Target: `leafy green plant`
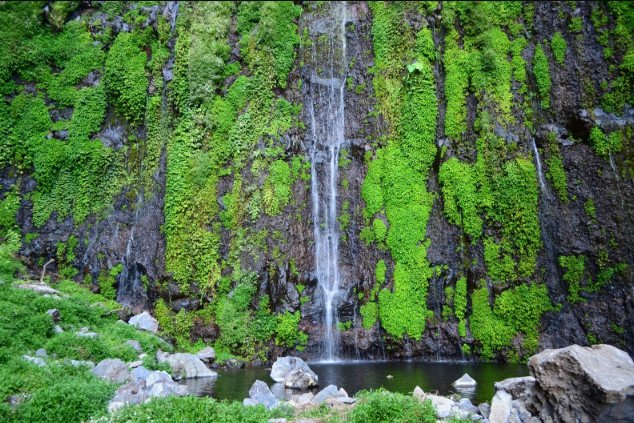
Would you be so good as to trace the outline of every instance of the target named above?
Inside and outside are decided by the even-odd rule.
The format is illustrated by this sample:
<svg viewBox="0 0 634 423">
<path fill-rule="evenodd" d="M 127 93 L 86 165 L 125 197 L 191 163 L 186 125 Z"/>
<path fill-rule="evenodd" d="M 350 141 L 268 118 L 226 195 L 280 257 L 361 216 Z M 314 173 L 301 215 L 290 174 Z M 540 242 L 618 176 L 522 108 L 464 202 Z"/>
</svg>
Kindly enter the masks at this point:
<svg viewBox="0 0 634 423">
<path fill-rule="evenodd" d="M 558 65 L 563 65 L 565 60 L 567 45 L 565 40 L 560 32 L 556 32 L 551 39 L 551 49 L 553 53 L 554 58 Z"/>
<path fill-rule="evenodd" d="M 548 59 L 540 43 L 535 47 L 535 52 L 533 58 L 533 71 L 541 102 L 542 108 L 549 109 L 550 107 L 551 80 Z"/>
<path fill-rule="evenodd" d="M 434 408 L 429 400 L 421 403 L 416 397 L 390 392 L 383 389 L 379 389 L 374 391 L 364 391 L 357 394 L 358 402 L 352 410 L 348 421 L 355 423 L 374 423 L 387 422 L 400 423 L 411 422 L 432 423 L 436 421 L 435 412 Z"/>
</svg>

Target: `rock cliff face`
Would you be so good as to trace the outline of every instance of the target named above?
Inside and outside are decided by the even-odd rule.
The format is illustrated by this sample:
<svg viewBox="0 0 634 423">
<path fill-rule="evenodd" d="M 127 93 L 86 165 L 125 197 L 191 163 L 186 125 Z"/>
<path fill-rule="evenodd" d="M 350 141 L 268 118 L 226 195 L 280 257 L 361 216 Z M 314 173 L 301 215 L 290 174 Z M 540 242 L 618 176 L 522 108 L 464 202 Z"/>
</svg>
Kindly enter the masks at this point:
<svg viewBox="0 0 634 423">
<path fill-rule="evenodd" d="M 633 7 L 627 2 L 382 3 L 348 2 L 345 6 L 345 143 L 339 154 L 337 211 L 341 282 L 337 304 L 340 355 L 351 357 L 418 357 L 519 359 L 541 349 L 606 342 L 633 353 L 632 270 L 634 263 L 634 189 L 632 178 Z M 324 299 L 317 284 L 311 193 L 310 80 L 326 65 L 327 33 L 334 6 L 327 3 L 209 3 L 159 2 L 154 6 L 101 2 L 0 5 L 2 43 L 0 129 L 4 142 L 0 149 L 0 238 L 21 245 L 19 253 L 34 273 L 54 257 L 52 278 L 72 278 L 136 311 L 152 309 L 164 334 L 179 344 L 201 340 L 246 357 L 264 359 L 295 349 L 310 359 L 323 353 Z"/>
</svg>

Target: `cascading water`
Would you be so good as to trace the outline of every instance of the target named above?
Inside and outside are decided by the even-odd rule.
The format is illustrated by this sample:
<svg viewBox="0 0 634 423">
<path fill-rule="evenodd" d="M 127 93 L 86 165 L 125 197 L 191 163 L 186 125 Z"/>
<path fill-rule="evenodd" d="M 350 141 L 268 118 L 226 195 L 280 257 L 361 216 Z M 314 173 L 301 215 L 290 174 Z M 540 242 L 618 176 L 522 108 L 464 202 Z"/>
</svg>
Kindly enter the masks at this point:
<svg viewBox="0 0 634 423">
<path fill-rule="evenodd" d="M 310 149 L 311 167 L 311 188 L 315 249 L 315 270 L 324 305 L 324 337 L 322 359 L 331 361 L 336 360 L 338 355 L 337 306 L 340 281 L 339 256 L 339 231 L 337 215 L 338 160 L 340 150 L 344 142 L 344 107 L 346 56 L 345 28 L 347 7 L 345 2 L 329 3 L 331 10 L 330 19 L 323 22 L 318 41 L 312 44 L 311 59 L 313 66 L 309 82 L 309 108 L 312 141 Z"/>
<path fill-rule="evenodd" d="M 540 156 L 534 138 L 531 138 L 531 142 L 533 151 L 535 156 L 538 178 L 541 190 L 544 194 L 544 195 L 548 196 L 548 194 L 543 174 Z"/>
</svg>

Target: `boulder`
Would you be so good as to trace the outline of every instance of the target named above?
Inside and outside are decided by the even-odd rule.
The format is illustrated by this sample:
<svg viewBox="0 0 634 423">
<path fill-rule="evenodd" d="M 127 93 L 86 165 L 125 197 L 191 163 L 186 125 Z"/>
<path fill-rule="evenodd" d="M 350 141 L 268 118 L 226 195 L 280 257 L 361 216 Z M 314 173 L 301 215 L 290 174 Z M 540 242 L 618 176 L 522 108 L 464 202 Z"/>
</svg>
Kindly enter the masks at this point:
<svg viewBox="0 0 634 423">
<path fill-rule="evenodd" d="M 148 388 L 151 388 L 154 384 L 167 381 L 169 382 L 173 381 L 171 376 L 167 372 L 163 371 L 150 371 L 145 377 L 145 381 Z"/>
<path fill-rule="evenodd" d="M 133 404 L 139 404 L 145 402 L 148 398 L 148 394 L 144 387 L 143 383 L 135 382 L 130 382 L 118 388 L 113 398 L 108 405 L 108 409 L 111 413 L 126 405 Z"/>
<path fill-rule="evenodd" d="M 35 351 L 35 355 L 36 357 L 47 358 L 48 356 L 47 352 L 45 349 L 41 348 Z"/>
<path fill-rule="evenodd" d="M 142 352 L 142 348 L 139 342 L 135 340 L 127 340 L 125 343 L 131 347 L 137 352 L 140 353 Z"/>
<path fill-rule="evenodd" d="M 185 396 L 189 394 L 187 386 L 178 384 L 178 383 L 171 381 L 161 381 L 153 384 L 148 393 L 149 397 L 156 397 L 160 398 L 170 396 Z"/>
<path fill-rule="evenodd" d="M 60 321 L 61 315 L 58 309 L 48 309 L 46 313 L 50 315 L 52 320 L 54 324 L 58 323 Z"/>
<path fill-rule="evenodd" d="M 424 399 L 426 395 L 424 391 L 418 386 L 416 386 L 413 392 L 413 396 L 417 398 L 421 401 L 424 401 Z"/>
<path fill-rule="evenodd" d="M 335 385 L 329 385 L 323 389 L 314 396 L 313 403 L 320 405 L 324 403 L 327 399 L 331 398 L 335 398 L 344 397 Z"/>
<path fill-rule="evenodd" d="M 284 382 L 285 387 L 293 389 L 306 389 L 318 385 L 318 377 L 312 370 L 306 371 L 300 368 L 297 368 L 286 375 Z"/>
<path fill-rule="evenodd" d="M 201 361 L 207 365 L 208 365 L 212 364 L 215 360 L 216 356 L 215 350 L 211 347 L 207 346 L 198 352 L 196 355 Z"/>
<path fill-rule="evenodd" d="M 229 370 L 241 369 L 246 367 L 246 363 L 244 361 L 233 358 L 229 359 L 224 362 L 224 367 Z"/>
<path fill-rule="evenodd" d="M 478 414 L 479 412 L 478 408 L 472 404 L 472 402 L 467 398 L 461 398 L 458 403 L 460 410 L 462 410 L 472 414 Z"/>
<path fill-rule="evenodd" d="M 46 366 L 46 362 L 40 357 L 35 357 L 27 355 L 23 355 L 22 358 L 27 361 L 31 363 L 41 367 Z"/>
<path fill-rule="evenodd" d="M 474 388 L 477 384 L 477 382 L 466 373 L 462 376 L 458 380 L 454 381 L 452 385 L 456 388 Z"/>
<path fill-rule="evenodd" d="M 134 381 L 138 382 L 142 380 L 146 380 L 146 379 L 150 373 L 144 366 L 140 366 L 131 370 L 131 374 L 134 380 Z"/>
<path fill-rule="evenodd" d="M 501 391 L 497 391 L 493 398 L 489 415 L 489 419 L 490 423 L 508 423 L 511 412 L 512 406 L 512 399 L 511 395 L 504 391 L 499 390 Z"/>
<path fill-rule="evenodd" d="M 148 331 L 152 333 L 157 333 L 158 329 L 158 321 L 154 318 L 146 311 L 138 315 L 133 316 L 128 322 L 129 324 L 138 328 L 142 330 Z"/>
<path fill-rule="evenodd" d="M 128 365 L 130 369 L 136 368 L 143 365 L 143 361 L 139 360 L 136 361 L 130 362 Z"/>
<path fill-rule="evenodd" d="M 431 400 L 432 404 L 436 411 L 436 418 L 443 419 L 451 417 L 454 413 L 454 401 L 448 398 L 442 396 L 430 394 L 426 394 L 424 400 Z"/>
<path fill-rule="evenodd" d="M 312 403 L 314 396 L 312 393 L 308 392 L 300 395 L 293 395 L 292 394 L 291 399 L 288 403 L 290 406 L 295 407 L 303 407 L 308 405 Z"/>
<path fill-rule="evenodd" d="M 271 378 L 277 382 L 283 382 L 288 374 L 294 370 L 301 369 L 307 372 L 312 372 L 308 365 L 300 358 L 296 357 L 290 357 L 278 357 L 272 367 L 271 372 Z"/>
<path fill-rule="evenodd" d="M 52 296 L 61 296 L 61 293 L 58 291 L 45 284 L 37 283 L 25 283 L 17 285 L 18 288 L 30 290 L 40 294 Z"/>
<path fill-rule="evenodd" d="M 167 363 L 167 360 L 169 356 L 169 353 L 165 352 L 164 352 L 159 349 L 156 353 L 156 359 L 159 364 Z"/>
<path fill-rule="evenodd" d="M 489 404 L 485 402 L 478 405 L 478 407 L 477 407 L 480 413 L 484 418 L 488 419 L 490 414 L 491 408 L 490 404 Z"/>
<path fill-rule="evenodd" d="M 604 421 L 619 422 L 631 421 L 634 411 L 634 363 L 627 353 L 611 345 L 598 345 L 587 347 L 573 345 L 562 349 L 548 349 L 531 357 L 528 362 L 530 373 L 534 376 L 550 407 L 542 407 L 552 411 L 554 420 L 584 422 L 600 422 Z M 543 410 L 540 415 L 544 417 Z"/>
<path fill-rule="evenodd" d="M 280 402 L 273 394 L 269 388 L 267 384 L 257 379 L 249 390 L 249 398 L 245 399 L 243 403 L 245 405 L 263 405 L 269 410 L 274 408 L 278 406 Z"/>
<path fill-rule="evenodd" d="M 101 378 L 116 383 L 122 383 L 131 379 L 131 375 L 125 362 L 118 359 L 104 359 L 92 369 L 92 373 Z"/>
<path fill-rule="evenodd" d="M 203 362 L 199 358 L 192 354 L 184 353 L 178 353 L 167 356 L 167 362 L 170 366 L 173 374 L 178 378 L 196 378 L 213 377 L 217 376 L 217 373 L 207 368 Z"/>
</svg>

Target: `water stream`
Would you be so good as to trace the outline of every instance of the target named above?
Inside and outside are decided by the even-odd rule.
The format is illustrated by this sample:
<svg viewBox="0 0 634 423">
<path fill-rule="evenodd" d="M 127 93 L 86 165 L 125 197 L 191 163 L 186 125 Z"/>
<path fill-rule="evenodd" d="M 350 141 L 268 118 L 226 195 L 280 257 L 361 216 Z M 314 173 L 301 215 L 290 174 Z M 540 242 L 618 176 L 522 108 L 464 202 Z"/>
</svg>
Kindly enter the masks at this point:
<svg viewBox="0 0 634 423">
<path fill-rule="evenodd" d="M 345 28 L 347 5 L 343 2 L 331 3 L 333 20 L 321 35 L 319 43 L 313 43 L 311 55 L 314 68 L 309 81 L 309 97 L 308 106 L 310 117 L 311 145 L 310 149 L 311 167 L 311 190 L 315 248 L 315 270 L 324 305 L 324 338 L 322 358 L 329 361 L 336 361 L 338 352 L 337 305 L 340 282 L 339 255 L 339 231 L 337 213 L 338 162 L 340 149 L 344 142 L 344 108 L 346 51 Z"/>
</svg>

